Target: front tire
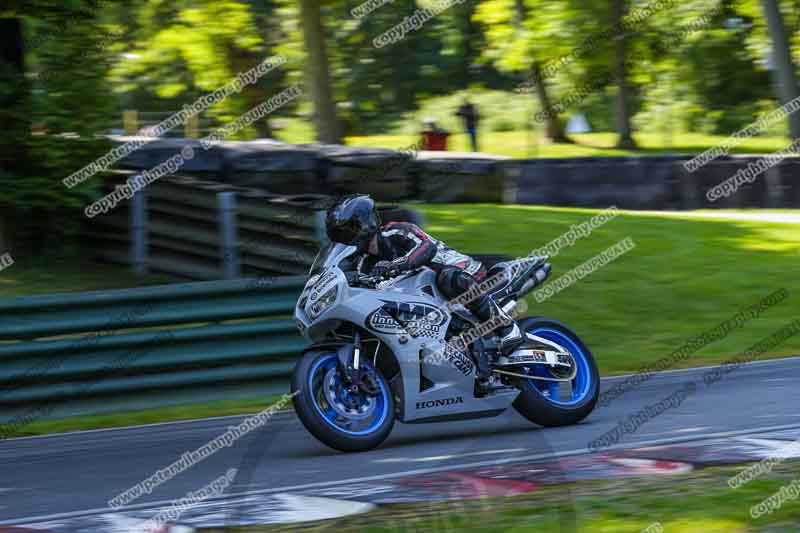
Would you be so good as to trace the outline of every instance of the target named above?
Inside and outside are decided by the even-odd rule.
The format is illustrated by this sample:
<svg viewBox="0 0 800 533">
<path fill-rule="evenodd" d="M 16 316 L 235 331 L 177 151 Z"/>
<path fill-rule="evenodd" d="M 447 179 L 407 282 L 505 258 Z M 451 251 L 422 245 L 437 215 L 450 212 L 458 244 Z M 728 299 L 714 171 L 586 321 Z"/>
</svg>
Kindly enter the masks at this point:
<svg viewBox="0 0 800 533">
<path fill-rule="evenodd" d="M 598 400 L 600 379 L 599 374 L 593 355 L 589 349 L 574 332 L 565 325 L 557 321 L 540 317 L 521 319 L 518 324 L 522 331 L 540 336 L 561 345 L 569 351 L 575 360 L 577 371 L 567 395 L 563 394 L 559 387 L 560 383 L 534 379 L 519 379 L 517 384 L 521 391 L 513 404 L 514 408 L 527 419 L 539 425 L 549 427 L 577 424 L 592 412 Z M 541 365 L 533 365 L 525 371 L 533 376 L 553 377 L 551 373 Z"/>
<path fill-rule="evenodd" d="M 321 349 L 307 351 L 297 363 L 292 378 L 291 389 L 294 394 L 293 401 L 296 413 L 307 430 L 323 443 L 334 449 L 347 452 L 364 451 L 377 447 L 389 436 L 395 421 L 395 405 L 388 382 L 382 374 L 367 361 L 362 361 L 363 368 L 372 375 L 379 389 L 378 395 L 371 396 L 361 391 L 350 393 L 343 384 L 336 350 Z"/>
</svg>

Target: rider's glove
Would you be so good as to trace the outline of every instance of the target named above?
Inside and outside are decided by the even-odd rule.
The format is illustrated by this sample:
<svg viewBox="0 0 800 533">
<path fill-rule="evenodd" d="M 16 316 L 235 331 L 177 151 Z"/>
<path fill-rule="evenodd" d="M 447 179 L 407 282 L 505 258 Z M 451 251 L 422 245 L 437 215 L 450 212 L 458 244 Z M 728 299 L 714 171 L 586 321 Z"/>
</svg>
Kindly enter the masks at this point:
<svg viewBox="0 0 800 533">
<path fill-rule="evenodd" d="M 397 266 L 389 261 L 378 261 L 372 269 L 372 274 L 378 277 L 382 278 L 391 277 L 398 272 Z"/>
</svg>

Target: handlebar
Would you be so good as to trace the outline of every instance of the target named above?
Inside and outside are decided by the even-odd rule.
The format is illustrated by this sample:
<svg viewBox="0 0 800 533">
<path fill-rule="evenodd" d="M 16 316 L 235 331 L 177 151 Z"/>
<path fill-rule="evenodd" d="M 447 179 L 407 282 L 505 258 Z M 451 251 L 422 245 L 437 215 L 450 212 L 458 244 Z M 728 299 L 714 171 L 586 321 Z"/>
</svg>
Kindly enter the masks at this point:
<svg viewBox="0 0 800 533">
<path fill-rule="evenodd" d="M 366 286 L 370 288 L 374 288 L 381 280 L 380 278 L 376 276 L 366 275 L 356 271 L 350 271 L 345 273 L 345 275 L 349 284 L 354 284 Z"/>
<path fill-rule="evenodd" d="M 345 274 L 349 284 L 354 282 L 371 288 L 375 288 L 381 282 L 399 277 L 417 273 L 422 269 L 415 269 L 407 271 L 385 276 L 379 276 L 363 274 L 357 271 L 352 271 Z"/>
<path fill-rule="evenodd" d="M 358 274 L 357 280 L 360 284 L 365 285 L 371 288 L 373 288 L 384 279 L 378 276 L 366 275 L 362 274 Z"/>
</svg>

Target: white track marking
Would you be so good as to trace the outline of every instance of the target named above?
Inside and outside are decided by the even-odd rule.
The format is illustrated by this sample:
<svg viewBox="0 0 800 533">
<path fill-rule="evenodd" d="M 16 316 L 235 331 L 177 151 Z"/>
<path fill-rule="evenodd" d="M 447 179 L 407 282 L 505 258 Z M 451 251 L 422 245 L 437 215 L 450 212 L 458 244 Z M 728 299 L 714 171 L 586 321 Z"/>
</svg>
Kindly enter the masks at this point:
<svg viewBox="0 0 800 533">
<path fill-rule="evenodd" d="M 773 439 L 751 438 L 747 437 L 740 440 L 759 447 L 762 452 L 764 458 L 777 457 L 782 459 L 795 458 L 800 456 L 800 448 L 797 447 L 794 441 L 779 440 Z"/>
<path fill-rule="evenodd" d="M 789 356 L 791 357 L 758 360 L 742 364 L 739 368 L 743 368 L 765 364 L 785 362 L 791 362 L 800 363 L 800 356 Z M 716 368 L 720 366 L 719 364 L 705 366 L 667 370 L 655 373 L 654 377 L 667 374 L 694 372 Z M 600 381 L 614 381 L 628 378 L 639 374 L 637 373 L 614 376 L 604 377 Z"/>
<path fill-rule="evenodd" d="M 107 529 L 108 533 L 124 533 L 141 529 L 146 519 L 133 518 L 120 514 L 109 514 L 102 517 L 108 522 Z M 164 524 L 161 529 L 155 531 L 166 533 L 192 533 L 196 531 L 195 529 L 184 525 L 168 524 Z"/>
<path fill-rule="evenodd" d="M 294 523 L 330 519 L 368 512 L 375 509 L 375 505 L 368 503 L 340 500 L 328 498 L 307 496 L 283 493 L 274 495 L 283 505 L 284 509 L 274 513 L 280 523 Z"/>
<path fill-rule="evenodd" d="M 459 454 L 436 456 L 409 458 L 404 458 L 395 457 L 383 459 L 379 459 L 372 461 L 375 463 L 395 463 L 418 462 L 427 462 L 445 460 L 470 456 L 474 456 L 509 453 L 518 453 L 528 450 L 524 448 L 513 448 L 515 449 L 492 450 L 465 453 Z"/>
<path fill-rule="evenodd" d="M 709 426 L 703 426 L 699 427 L 696 427 L 686 428 L 675 430 L 668 432 L 668 433 L 672 434 L 689 433 L 706 430 L 711 429 L 711 427 Z"/>
<path fill-rule="evenodd" d="M 427 468 L 413 469 L 399 472 L 324 482 L 319 482 L 257 490 L 247 492 L 233 493 L 220 497 L 207 499 L 208 501 L 225 500 L 263 494 L 275 494 L 291 492 L 307 489 L 329 487 L 364 482 L 375 481 L 463 469 L 471 469 L 508 464 L 526 461 L 535 461 L 587 454 L 587 447 L 560 452 L 535 454 L 527 456 Z M 619 444 L 604 448 L 602 454 L 610 451 L 659 446 L 711 439 L 729 438 L 764 433 L 800 429 L 800 424 L 790 424 L 788 425 L 772 426 L 712 433 L 701 435 L 667 438 Z M 103 514 L 111 512 L 107 507 L 40 516 L 23 517 L 11 520 L 0 521 L 0 525 L 20 525 L 61 519 Z M 157 501 L 120 507 L 116 511 L 147 509 L 170 505 L 174 500 Z"/>
</svg>

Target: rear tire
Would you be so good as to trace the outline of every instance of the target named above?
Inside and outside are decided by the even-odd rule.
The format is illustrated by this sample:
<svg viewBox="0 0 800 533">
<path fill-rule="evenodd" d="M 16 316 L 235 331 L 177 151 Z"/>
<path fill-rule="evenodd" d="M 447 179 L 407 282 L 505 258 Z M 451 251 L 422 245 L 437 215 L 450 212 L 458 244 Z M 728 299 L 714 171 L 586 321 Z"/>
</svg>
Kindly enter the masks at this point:
<svg viewBox="0 0 800 533">
<path fill-rule="evenodd" d="M 523 416 L 532 422 L 547 427 L 570 425 L 578 423 L 592 412 L 598 400 L 599 394 L 599 373 L 591 351 L 571 329 L 557 321 L 541 317 L 532 317 L 520 320 L 518 324 L 521 330 L 545 337 L 567 348 L 576 360 L 578 371 L 584 373 L 582 378 L 577 375 L 572 383 L 578 382 L 581 389 L 578 397 L 565 401 L 553 401 L 543 390 L 545 382 L 541 380 L 528 380 L 519 378 L 517 385 L 522 390 L 512 405 Z"/>
<path fill-rule="evenodd" d="M 377 447 L 389 436 L 395 421 L 395 403 L 388 383 L 384 376 L 367 361 L 362 361 L 363 367 L 373 374 L 380 390 L 379 396 L 372 397 L 371 411 L 373 419 L 367 419 L 368 427 L 357 430 L 343 427 L 350 421 L 338 411 L 345 406 L 334 407 L 327 395 L 325 376 L 331 376 L 335 383 L 340 377 L 335 367 L 339 360 L 335 350 L 328 349 L 308 350 L 296 364 L 291 383 L 294 407 L 299 418 L 308 431 L 323 443 L 332 448 L 346 452 L 364 451 Z M 368 405 L 368 397 L 361 405 Z"/>
</svg>

